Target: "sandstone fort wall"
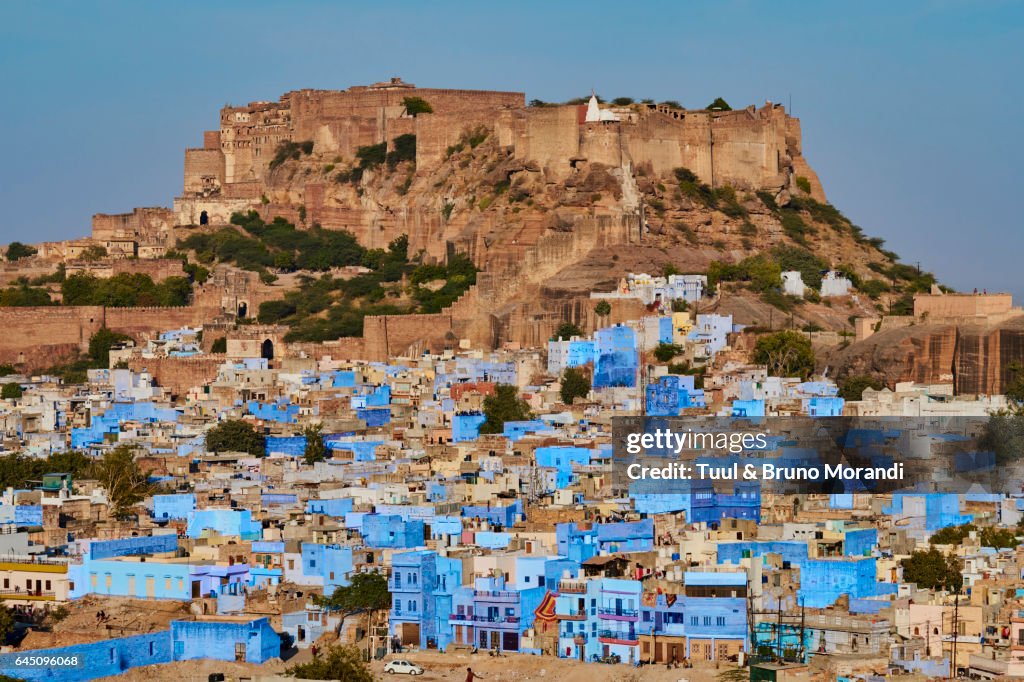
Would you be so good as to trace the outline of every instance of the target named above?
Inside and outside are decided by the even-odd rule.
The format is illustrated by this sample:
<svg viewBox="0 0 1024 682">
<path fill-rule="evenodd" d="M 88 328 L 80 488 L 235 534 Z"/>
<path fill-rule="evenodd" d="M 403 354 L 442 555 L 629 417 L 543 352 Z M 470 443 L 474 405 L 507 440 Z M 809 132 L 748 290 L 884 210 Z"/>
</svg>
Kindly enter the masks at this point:
<svg viewBox="0 0 1024 682">
<path fill-rule="evenodd" d="M 189 149 L 185 150 L 184 193 L 194 193 L 218 190 L 224 182 L 225 171 L 224 164 L 224 153 L 219 149 L 207 149 Z"/>
<path fill-rule="evenodd" d="M 152 358 L 132 357 L 127 364 L 133 372 L 149 371 L 157 386 L 168 388 L 173 395 L 180 396 L 186 394 L 192 387 L 204 385 L 216 379 L 220 365 L 226 361 L 225 355 L 211 355 L 198 357 L 185 358 L 171 357 Z"/>
</svg>

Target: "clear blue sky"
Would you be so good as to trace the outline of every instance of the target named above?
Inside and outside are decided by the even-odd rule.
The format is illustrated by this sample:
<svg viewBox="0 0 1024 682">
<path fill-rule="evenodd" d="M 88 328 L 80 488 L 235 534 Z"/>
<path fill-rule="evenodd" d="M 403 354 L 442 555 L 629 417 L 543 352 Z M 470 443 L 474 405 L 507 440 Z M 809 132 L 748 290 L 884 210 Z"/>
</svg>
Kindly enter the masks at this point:
<svg viewBox="0 0 1024 682">
<path fill-rule="evenodd" d="M 202 145 L 202 130 L 216 128 L 221 105 L 276 97 L 300 87 L 341 88 L 397 76 L 423 86 L 523 90 L 530 99 L 562 100 L 597 90 L 600 95 L 677 100 L 693 108 L 722 96 L 735 107 L 771 100 L 791 104 L 803 123 L 805 155 L 821 177 L 831 201 L 873 236 L 880 236 L 908 263 L 918 262 L 957 289 L 1010 290 L 1024 300 L 1021 162 L 1024 158 L 1024 3 L 1007 1 L 707 2 L 508 2 L 504 3 L 280 1 L 36 2 L 9 0 L 0 4 L 0 117 L 4 138 L 0 175 L 1 241 L 61 239 L 87 235 L 93 212 L 124 212 L 135 206 L 169 205 L 182 186 L 183 148 Z"/>
</svg>

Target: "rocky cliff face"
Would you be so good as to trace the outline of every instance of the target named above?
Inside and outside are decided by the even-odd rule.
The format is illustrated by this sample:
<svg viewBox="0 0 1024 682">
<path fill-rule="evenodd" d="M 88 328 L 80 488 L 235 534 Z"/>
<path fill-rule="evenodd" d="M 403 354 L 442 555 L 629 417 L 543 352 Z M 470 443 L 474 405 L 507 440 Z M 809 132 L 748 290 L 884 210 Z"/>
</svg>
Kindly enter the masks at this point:
<svg viewBox="0 0 1024 682">
<path fill-rule="evenodd" d="M 522 158 L 491 129 L 479 127 L 468 129 L 432 169 L 422 169 L 410 160 L 366 168 L 315 153 L 286 161 L 268 175 L 261 212 L 268 218 L 277 215 L 352 231 L 367 246 L 382 247 L 400 234 L 409 234 L 411 252 L 422 251 L 427 258 L 442 259 L 452 250 L 468 253 L 482 270 L 477 285 L 453 312 L 475 329 L 469 336 L 487 344 L 544 341 L 559 322 L 569 319 L 586 329 L 599 322 L 587 312 L 590 291 L 611 291 L 628 272 L 660 274 L 667 269 L 705 274 L 713 261 L 737 262 L 779 246 L 797 246 L 816 256 L 825 267 L 842 264 L 866 280 L 890 264 L 892 259 L 836 212 L 828 213 L 799 186 L 791 165 L 780 185 L 742 190 L 726 185 L 714 189 L 683 169 L 657 172 L 652 162 L 626 156 L 615 166 L 577 156 L 561 160 L 569 173 L 551 171 L 550 165 Z M 873 313 L 869 304 L 844 301 L 830 307 L 807 303 L 787 313 L 762 304 L 741 282 L 725 286 L 728 293 L 715 309 L 736 310 L 742 323 L 780 326 L 792 315 L 790 324 L 838 330 L 849 327 L 848 317 Z"/>
<path fill-rule="evenodd" d="M 917 324 L 913 326 L 883 331 L 843 349 L 824 354 L 818 363 L 829 367 L 836 376 L 868 375 L 875 376 L 890 386 L 899 381 L 911 381 L 927 383 L 953 383 L 957 394 L 988 395 L 1003 393 L 1012 378 L 1011 364 L 1024 358 L 1024 315 L 995 324 Z"/>
<path fill-rule="evenodd" d="M 256 209 L 268 220 L 281 215 L 296 224 L 351 231 L 365 247 L 383 248 L 399 235 L 408 235 L 410 252 L 441 261 L 454 251 L 468 254 L 482 271 L 477 285 L 451 310 L 459 333 L 486 344 L 544 340 L 558 323 L 568 319 L 587 329 L 598 321 L 587 311 L 590 291 L 610 291 L 626 273 L 706 273 L 714 263 L 736 264 L 760 255 L 762 262 L 748 263 L 718 289 L 726 294 L 706 305 L 722 311 L 735 310 L 742 323 L 847 330 L 850 316 L 873 315 L 874 300 L 887 300 L 895 258 L 826 203 L 823 186 L 803 154 L 800 123 L 775 103 L 733 111 L 686 110 L 644 103 L 604 110 L 597 119 L 588 115 L 588 105 L 526 106 L 523 94 L 425 89 L 397 80 L 341 91 L 295 91 L 273 101 L 223 109 L 219 130 L 207 133 L 203 149 L 186 151 L 184 193 L 175 200 L 175 221 L 190 230 L 227 224 L 233 211 Z M 857 281 L 871 282 L 870 297 L 827 305 L 775 299 L 774 306 L 764 305 L 766 288 L 750 286 L 764 260 L 779 260 L 778 248 L 788 248 L 811 279 L 838 265 Z M 419 114 L 410 113 L 409 99 L 419 100 Z"/>
</svg>

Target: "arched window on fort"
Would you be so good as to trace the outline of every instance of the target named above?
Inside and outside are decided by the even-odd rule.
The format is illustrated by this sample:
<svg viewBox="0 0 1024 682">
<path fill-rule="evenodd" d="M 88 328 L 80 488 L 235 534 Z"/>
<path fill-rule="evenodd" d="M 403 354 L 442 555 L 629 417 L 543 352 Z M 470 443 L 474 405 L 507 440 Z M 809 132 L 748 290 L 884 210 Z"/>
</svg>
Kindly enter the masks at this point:
<svg viewBox="0 0 1024 682">
<path fill-rule="evenodd" d="M 261 345 L 261 358 L 271 360 L 274 356 L 274 349 L 272 341 L 269 339 L 265 339 Z"/>
<path fill-rule="evenodd" d="M 199 223 L 201 226 L 209 224 L 209 217 L 207 211 L 201 211 Z"/>
<path fill-rule="evenodd" d="M 245 318 L 247 315 L 247 302 L 241 302 L 238 304 L 237 315 L 238 318 Z"/>
</svg>

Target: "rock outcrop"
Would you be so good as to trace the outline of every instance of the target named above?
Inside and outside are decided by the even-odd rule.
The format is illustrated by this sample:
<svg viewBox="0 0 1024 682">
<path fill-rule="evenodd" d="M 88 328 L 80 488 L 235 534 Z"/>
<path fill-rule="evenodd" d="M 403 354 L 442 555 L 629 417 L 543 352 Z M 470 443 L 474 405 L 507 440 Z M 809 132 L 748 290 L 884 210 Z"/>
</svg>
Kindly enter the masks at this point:
<svg viewBox="0 0 1024 682">
<path fill-rule="evenodd" d="M 963 323 L 919 324 L 879 332 L 864 340 L 822 355 L 818 363 L 827 367 L 837 376 L 874 375 L 890 387 L 901 380 L 927 383 L 953 383 L 956 394 L 990 395 L 1003 393 L 1013 377 L 1011 363 L 1019 363 L 1024 356 L 1024 314 L 993 324 Z"/>
</svg>

